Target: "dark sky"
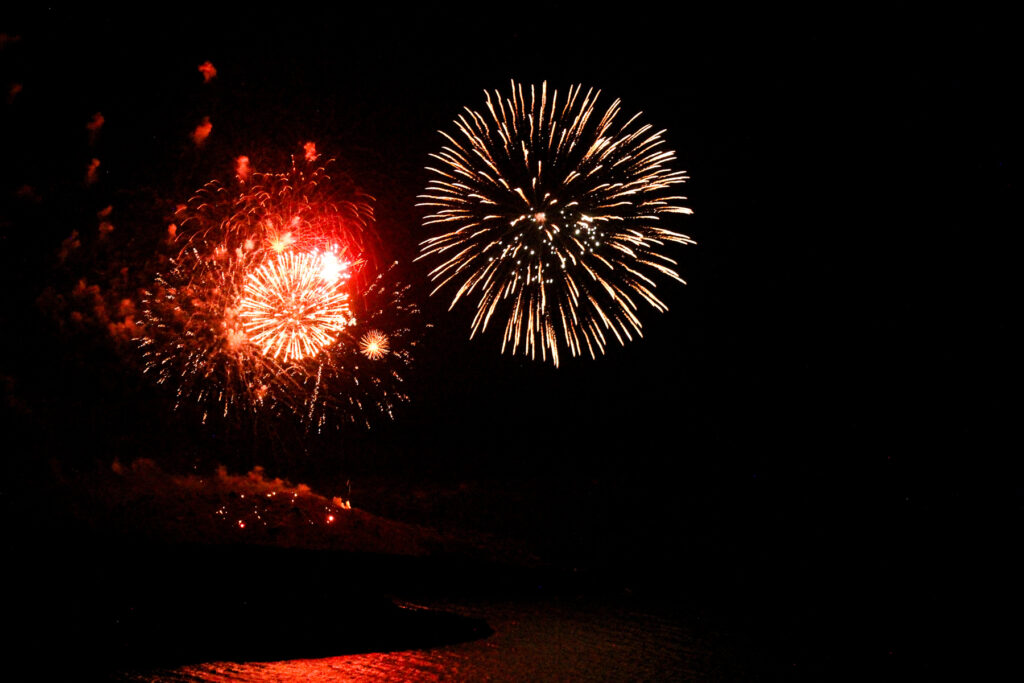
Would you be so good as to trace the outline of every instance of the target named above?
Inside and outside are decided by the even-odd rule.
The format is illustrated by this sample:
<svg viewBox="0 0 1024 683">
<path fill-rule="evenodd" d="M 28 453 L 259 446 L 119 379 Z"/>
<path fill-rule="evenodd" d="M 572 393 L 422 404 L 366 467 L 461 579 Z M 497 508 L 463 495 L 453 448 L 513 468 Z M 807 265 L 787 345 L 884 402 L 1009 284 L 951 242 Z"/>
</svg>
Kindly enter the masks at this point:
<svg viewBox="0 0 1024 683">
<path fill-rule="evenodd" d="M 3 20 L 2 83 L 23 88 L 4 108 L 4 274 L 10 297 L 3 324 L 30 332 L 4 335 L 4 374 L 15 398 L 29 402 L 41 424 L 59 421 L 72 433 L 109 433 L 102 447 L 132 449 L 147 438 L 110 436 L 133 427 L 146 434 L 163 419 L 114 366 L 92 361 L 93 346 L 50 335 L 32 312 L 62 238 L 106 203 L 151 194 L 162 203 L 179 201 L 243 153 L 268 166 L 312 139 L 376 197 L 380 225 L 399 257 L 408 259 L 424 236 L 414 198 L 428 179 L 423 165 L 462 106 L 480 106 L 483 88 L 505 88 L 510 78 L 565 87 L 578 82 L 599 87 L 661 129 L 692 179 L 686 189 L 695 213 L 677 226 L 699 243 L 678 253 L 687 286 L 664 288 L 670 312 L 645 316 L 645 338 L 598 359 L 569 360 L 559 369 L 500 354 L 495 336 L 468 340 L 469 311 L 444 312 L 446 301 L 427 300 L 425 279 L 415 283 L 432 329 L 410 381 L 412 400 L 394 424 L 320 444 L 326 452 L 345 451 L 350 465 L 444 472 L 448 467 L 539 476 L 551 468 L 613 477 L 624 471 L 666 487 L 666 479 L 742 489 L 765 480 L 782 495 L 832 496 L 854 479 L 881 480 L 884 500 L 953 494 L 959 456 L 929 457 L 937 446 L 983 451 L 1008 408 L 997 377 L 1007 348 L 1008 206 L 1019 180 L 1019 136 L 1010 137 L 1010 65 L 1016 53 L 999 16 L 920 16 L 898 9 L 886 15 L 717 12 L 679 7 L 670 15 L 645 7 L 601 11 L 557 3 L 553 7 L 447 10 L 350 9 L 213 12 L 176 6 L 130 14 L 53 10 Z M 85 165 L 93 154 L 105 159 L 101 185 L 87 194 L 79 185 Z M 202 154 L 191 149 L 186 134 L 206 115 L 214 130 Z M 97 110 L 107 119 L 98 149 L 89 148 L 84 125 Z M 208 59 L 219 69 L 216 81 L 204 86 L 195 68 Z M 41 200 L 31 205 L 14 193 L 27 183 Z"/>
</svg>

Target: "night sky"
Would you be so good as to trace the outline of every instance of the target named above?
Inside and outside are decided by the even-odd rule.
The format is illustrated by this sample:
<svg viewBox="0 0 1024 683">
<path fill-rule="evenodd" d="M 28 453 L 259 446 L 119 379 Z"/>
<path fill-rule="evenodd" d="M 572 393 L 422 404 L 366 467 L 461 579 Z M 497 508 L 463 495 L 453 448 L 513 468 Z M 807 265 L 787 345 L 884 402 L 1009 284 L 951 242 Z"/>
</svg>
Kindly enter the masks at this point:
<svg viewBox="0 0 1024 683">
<path fill-rule="evenodd" d="M 4 291 L 1 368 L 10 433 L 29 445 L 8 451 L 6 490 L 51 458 L 72 469 L 146 454 L 172 469 L 225 462 L 241 471 L 260 463 L 274 474 L 317 483 L 380 478 L 405 486 L 418 481 L 507 481 L 556 519 L 551 535 L 577 538 L 583 557 L 665 577 L 664 563 L 678 550 L 732 573 L 749 596 L 783 589 L 824 614 L 843 610 L 864 588 L 836 589 L 862 570 L 883 578 L 897 626 L 876 629 L 874 655 L 906 651 L 899 620 L 939 610 L 932 559 L 970 537 L 968 512 L 995 505 L 989 520 L 1019 522 L 1020 480 L 1000 437 L 1009 412 L 1008 386 L 1011 203 L 1019 186 L 1019 113 L 1011 104 L 1020 56 L 1000 16 L 856 16 L 675 10 L 670 16 L 640 5 L 614 13 L 557 3 L 551 8 L 437 10 L 221 11 L 175 7 L 129 14 L 47 11 L 1 20 L 0 81 L 23 86 L 4 103 L 0 238 Z M 286 427 L 202 427 L 117 359 L 103 338 L 59 328 L 38 303 L 43 290 L 73 286 L 76 273 L 58 266 L 56 253 L 72 229 L 95 230 L 96 212 L 110 203 L 117 231 L 164 230 L 167 212 L 212 177 L 229 177 L 234 157 L 247 153 L 256 168 L 275 170 L 310 139 L 375 198 L 379 228 L 431 322 L 409 377 L 410 403 L 399 408 L 394 422 L 310 438 Z M 472 311 L 429 294 L 425 265 L 410 262 L 426 234 L 415 199 L 429 179 L 424 167 L 462 106 L 481 107 L 484 88 L 506 90 L 509 80 L 593 85 L 661 130 L 691 179 L 683 190 L 694 213 L 673 225 L 698 243 L 675 251 L 687 286 L 661 283 L 669 313 L 645 312 L 644 337 L 597 359 L 565 359 L 560 368 L 501 353 L 497 334 L 468 339 Z M 205 115 L 214 124 L 209 140 L 198 152 L 187 136 Z M 87 188 L 82 179 L 91 157 L 102 159 L 100 181 Z M 97 111 L 106 121 L 93 145 L 84 126 Z M 205 85 L 196 67 L 209 59 L 219 72 Z"/>
</svg>

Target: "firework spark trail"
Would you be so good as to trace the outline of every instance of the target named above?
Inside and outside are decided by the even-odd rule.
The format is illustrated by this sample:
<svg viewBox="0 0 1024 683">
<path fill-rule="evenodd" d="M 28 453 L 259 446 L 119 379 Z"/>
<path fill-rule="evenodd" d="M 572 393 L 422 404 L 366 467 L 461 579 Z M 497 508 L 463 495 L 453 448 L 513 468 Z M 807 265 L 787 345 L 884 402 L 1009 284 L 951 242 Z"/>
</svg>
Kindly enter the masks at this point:
<svg viewBox="0 0 1024 683">
<path fill-rule="evenodd" d="M 618 126 L 620 103 L 617 99 L 601 114 L 595 107 L 601 93 L 574 85 L 563 100 L 543 82 L 539 90 L 513 82 L 511 97 L 485 92 L 485 113 L 467 109 L 455 119 L 456 134 L 441 133 L 448 142 L 433 158 L 440 163 L 427 169 L 434 174 L 419 205 L 431 209 L 423 225 L 444 231 L 422 241 L 420 258 L 442 259 L 429 273 L 436 285 L 432 293 L 454 286 L 451 309 L 463 298 L 476 297 L 476 312 L 471 325 L 471 337 L 486 330 L 492 318 L 505 318 L 502 347 L 558 364 L 562 345 L 573 355 L 603 353 L 611 336 L 622 345 L 643 333 L 637 312 L 641 301 L 662 312 L 668 308 L 655 293 L 654 273 L 682 282 L 673 259 L 660 252 L 666 244 L 694 244 L 691 238 L 660 225 L 662 217 L 693 212 L 677 203 L 687 198 L 672 194 L 672 187 L 687 181 L 686 173 L 668 168 L 675 154 L 663 149 L 662 133 L 638 122 L 639 113 Z"/>
<path fill-rule="evenodd" d="M 167 258 L 167 266 L 144 294 L 139 336 L 146 369 L 158 382 L 175 386 L 179 405 L 193 401 L 201 407 L 204 421 L 213 412 L 227 417 L 249 414 L 291 415 L 319 430 L 331 423 L 362 422 L 369 426 L 372 412 L 392 417 L 395 404 L 409 400 L 402 388 L 402 376 L 412 362 L 412 351 L 422 332 L 418 307 L 408 299 L 409 287 L 396 282 L 394 266 L 378 267 L 371 198 L 331 179 L 313 158 L 283 174 L 256 173 L 247 167 L 234 187 L 211 181 L 177 212 L 181 227 L 169 230 L 170 248 L 178 250 Z M 359 342 L 380 335 L 372 358 Z"/>
</svg>

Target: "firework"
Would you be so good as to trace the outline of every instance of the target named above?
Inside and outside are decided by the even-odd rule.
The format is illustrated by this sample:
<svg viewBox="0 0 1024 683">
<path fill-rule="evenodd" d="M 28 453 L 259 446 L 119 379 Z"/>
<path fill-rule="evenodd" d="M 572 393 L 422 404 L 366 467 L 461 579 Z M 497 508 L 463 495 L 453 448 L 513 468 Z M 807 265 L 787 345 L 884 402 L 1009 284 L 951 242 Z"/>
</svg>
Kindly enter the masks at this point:
<svg viewBox="0 0 1024 683">
<path fill-rule="evenodd" d="M 393 415 L 394 404 L 408 399 L 400 387 L 420 331 L 418 307 L 407 299 L 408 287 L 396 282 L 394 266 L 378 268 L 378 243 L 372 232 L 372 199 L 331 178 L 315 160 L 295 163 L 287 174 L 260 174 L 247 167 L 234 186 L 211 182 L 179 211 L 180 228 L 170 232 L 171 253 L 161 273 L 145 292 L 140 333 L 146 371 L 175 389 L 179 404 L 193 401 L 201 407 L 204 421 L 209 413 L 291 415 L 318 429 L 333 421 L 370 422 L 371 414 Z M 385 340 L 377 363 L 367 363 L 359 340 L 378 334 Z"/>
<path fill-rule="evenodd" d="M 360 351 L 368 358 L 372 360 L 379 360 L 385 356 L 389 350 L 389 341 L 387 335 L 378 330 L 371 330 L 360 339 Z"/>
<path fill-rule="evenodd" d="M 259 348 L 261 353 L 286 362 L 316 356 L 336 340 L 339 332 L 352 322 L 347 294 L 339 284 L 345 279 L 339 276 L 348 266 L 333 254 L 297 254 L 289 252 L 274 257 L 248 274 L 243 294 L 235 308 L 244 328 L 248 340 Z"/>
<path fill-rule="evenodd" d="M 329 253 L 350 262 L 353 274 L 365 260 L 370 270 L 376 272 L 379 265 L 373 262 L 378 245 L 370 228 L 374 223 L 373 198 L 363 194 L 345 179 L 329 176 L 317 157 L 303 163 L 294 161 L 287 173 L 257 173 L 252 170 L 249 157 L 236 158 L 236 183 L 226 186 L 217 180 L 209 182 L 179 210 L 179 222 L 184 232 L 176 238 L 181 254 L 191 249 L 203 254 L 219 253 L 229 258 L 251 255 L 264 256 L 269 250 L 279 254 L 289 251 L 297 253 Z"/>
<path fill-rule="evenodd" d="M 368 425 L 370 416 L 381 414 L 393 419 L 395 406 L 410 399 L 404 389 L 404 379 L 413 361 L 413 352 L 426 326 L 420 321 L 420 310 L 411 295 L 411 286 L 399 282 L 397 262 L 384 269 L 353 298 L 352 305 L 356 322 L 343 330 L 328 354 L 323 354 L 315 368 L 310 363 L 303 379 L 303 393 L 311 399 L 305 402 L 307 423 L 321 427 L 336 416 Z M 384 340 L 378 348 L 379 358 L 371 358 L 363 350 L 361 340 L 374 338 L 378 333 Z"/>
<path fill-rule="evenodd" d="M 641 334 L 640 301 L 662 312 L 668 309 L 655 292 L 655 278 L 664 276 L 682 282 L 673 259 L 662 252 L 667 244 L 694 244 L 690 238 L 661 225 L 664 218 L 692 212 L 672 190 L 688 177 L 668 167 L 675 153 L 663 148 L 662 133 L 638 122 L 639 114 L 620 123 L 620 103 L 617 99 L 602 112 L 596 107 L 600 93 L 574 85 L 563 98 L 543 85 L 525 90 L 513 81 L 511 97 L 485 93 L 486 109 L 481 112 L 468 109 L 455 120 L 456 135 L 442 133 L 448 142 L 434 158 L 438 163 L 419 205 L 431 209 L 423 224 L 440 232 L 421 243 L 421 257 L 442 260 L 429 274 L 438 283 L 432 294 L 447 286 L 455 289 L 451 308 L 464 298 L 476 300 L 470 338 L 485 330 L 494 318 L 504 324 L 502 348 L 559 363 L 561 346 L 574 355 L 603 353 L 611 338 L 623 344 Z"/>
</svg>

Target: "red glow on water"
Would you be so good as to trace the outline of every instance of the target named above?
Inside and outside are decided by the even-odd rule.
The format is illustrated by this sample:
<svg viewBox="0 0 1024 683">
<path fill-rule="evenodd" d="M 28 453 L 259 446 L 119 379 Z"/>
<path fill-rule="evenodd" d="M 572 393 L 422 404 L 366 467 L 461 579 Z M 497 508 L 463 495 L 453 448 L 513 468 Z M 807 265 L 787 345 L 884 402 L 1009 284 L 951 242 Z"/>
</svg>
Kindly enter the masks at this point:
<svg viewBox="0 0 1024 683">
<path fill-rule="evenodd" d="M 638 609 L 635 605 L 582 597 L 571 602 L 552 600 L 522 604 L 492 599 L 468 604 L 400 605 L 402 611 L 423 613 L 432 609 L 459 613 L 485 621 L 488 631 L 452 631 L 454 638 L 444 643 L 446 627 L 440 622 L 425 621 L 413 633 L 428 646 L 376 651 L 331 656 L 329 651 L 319 658 L 258 662 L 232 662 L 229 666 L 231 680 L 290 682 L 325 681 L 466 681 L 719 680 L 722 675 L 712 667 L 709 646 L 683 628 L 678 619 L 659 610 Z M 174 672 L 174 680 L 222 681 L 228 678 L 224 661 L 183 667 Z M 296 646 L 296 656 L 307 656 Z M 295 626 L 297 632 L 304 624 L 300 621 Z"/>
</svg>

